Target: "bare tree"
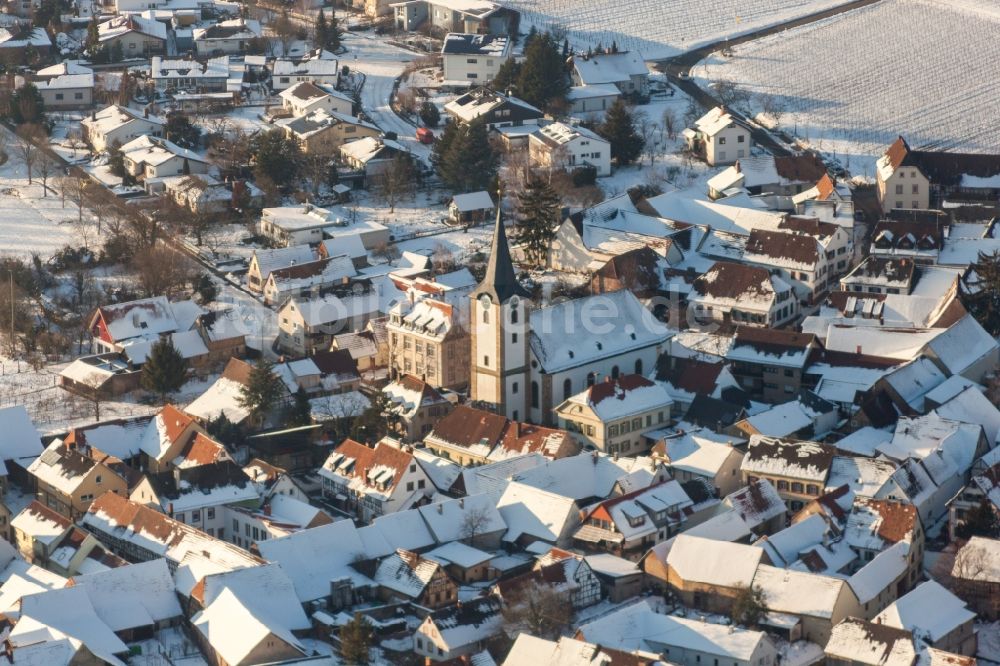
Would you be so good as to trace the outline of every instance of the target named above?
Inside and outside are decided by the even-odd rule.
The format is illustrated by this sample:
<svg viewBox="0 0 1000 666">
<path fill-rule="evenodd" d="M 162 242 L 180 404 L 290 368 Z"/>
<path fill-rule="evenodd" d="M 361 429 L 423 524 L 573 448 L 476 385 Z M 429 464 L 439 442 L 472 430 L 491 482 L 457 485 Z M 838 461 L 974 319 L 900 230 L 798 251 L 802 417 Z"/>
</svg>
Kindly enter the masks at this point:
<svg viewBox="0 0 1000 666">
<path fill-rule="evenodd" d="M 649 160 L 650 165 L 653 165 L 659 149 L 659 145 L 656 140 L 657 136 L 660 132 L 659 127 L 655 122 L 650 119 L 646 113 L 642 112 L 636 112 L 636 123 L 638 132 L 643 140 L 643 153 Z"/>
<path fill-rule="evenodd" d="M 313 196 L 319 196 L 322 187 L 329 182 L 331 173 L 331 164 L 332 156 L 324 152 L 309 152 L 304 155 L 302 166 L 303 172 L 310 185 Z"/>
<path fill-rule="evenodd" d="M 60 187 L 62 194 L 64 206 L 67 199 L 76 204 L 78 211 L 78 224 L 83 224 L 83 210 L 88 206 L 88 202 L 91 194 L 92 186 L 88 178 L 81 173 L 67 175 L 60 179 Z"/>
<path fill-rule="evenodd" d="M 67 132 L 66 144 L 72 151 L 72 157 L 76 159 L 78 150 L 83 150 L 87 145 L 84 139 L 81 131 L 74 129 Z"/>
<path fill-rule="evenodd" d="M 663 128 L 667 133 L 668 138 L 672 141 L 676 138 L 677 122 L 678 122 L 677 117 L 674 111 L 668 107 L 669 108 L 664 109 L 661 119 Z"/>
<path fill-rule="evenodd" d="M 55 157 L 45 150 L 40 150 L 38 156 L 38 172 L 42 182 L 43 197 L 47 197 L 49 188 L 48 185 L 49 178 L 56 172 L 59 166 Z"/>
<path fill-rule="evenodd" d="M 757 96 L 757 100 L 763 114 L 769 117 L 775 126 L 778 125 L 782 116 L 785 112 L 785 105 L 780 97 L 769 93 L 764 93 Z"/>
<path fill-rule="evenodd" d="M 526 584 L 505 597 L 502 612 L 504 631 L 509 637 L 521 633 L 528 633 L 538 637 L 554 639 L 559 636 L 572 620 L 573 612 L 572 604 L 567 594 L 549 585 L 536 585 Z"/>
<path fill-rule="evenodd" d="M 489 525 L 490 521 L 490 513 L 486 507 L 475 507 L 464 513 L 460 529 L 460 533 L 463 539 L 467 541 L 469 546 L 476 547 L 476 538 L 482 534 Z"/>
<path fill-rule="evenodd" d="M 390 213 L 394 212 L 396 204 L 405 198 L 413 194 L 415 188 L 417 174 L 412 160 L 408 155 L 398 154 L 375 179 L 375 191 L 390 208 Z"/>
<path fill-rule="evenodd" d="M 156 244 L 137 252 L 133 260 L 133 268 L 137 271 L 139 283 L 143 291 L 147 296 L 168 295 L 188 283 L 194 273 L 193 267 L 188 258 L 177 251 L 162 244 Z"/>
<path fill-rule="evenodd" d="M 711 84 L 712 89 L 721 103 L 725 106 L 735 108 L 745 107 L 749 102 L 751 97 L 750 93 L 738 86 L 735 82 L 728 80 L 720 80 Z"/>
<path fill-rule="evenodd" d="M 17 149 L 22 162 L 27 170 L 28 182 L 30 185 L 33 181 L 33 170 L 38 158 L 38 149 L 35 143 L 39 136 L 45 134 L 39 126 L 32 124 L 24 124 L 19 127 L 17 131 L 18 138 Z"/>
</svg>

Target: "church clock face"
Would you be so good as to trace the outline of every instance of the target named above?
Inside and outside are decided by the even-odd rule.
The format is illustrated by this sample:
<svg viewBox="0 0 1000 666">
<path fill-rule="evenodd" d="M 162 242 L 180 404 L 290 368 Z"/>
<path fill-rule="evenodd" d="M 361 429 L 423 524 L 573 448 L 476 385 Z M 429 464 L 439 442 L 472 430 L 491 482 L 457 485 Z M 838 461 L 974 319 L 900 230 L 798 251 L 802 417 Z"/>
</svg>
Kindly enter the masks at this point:
<svg viewBox="0 0 1000 666">
<path fill-rule="evenodd" d="M 487 294 L 482 294 L 479 299 L 480 306 L 484 309 L 489 309 L 491 306 L 491 297 Z"/>
</svg>

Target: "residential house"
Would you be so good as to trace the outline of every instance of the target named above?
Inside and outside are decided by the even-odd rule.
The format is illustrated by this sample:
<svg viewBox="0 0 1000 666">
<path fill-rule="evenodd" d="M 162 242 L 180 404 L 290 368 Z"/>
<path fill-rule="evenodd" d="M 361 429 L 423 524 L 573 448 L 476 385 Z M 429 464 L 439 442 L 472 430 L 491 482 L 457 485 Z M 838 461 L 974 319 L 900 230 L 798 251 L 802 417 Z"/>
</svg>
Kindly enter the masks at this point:
<svg viewBox="0 0 1000 666">
<path fill-rule="evenodd" d="M 571 433 L 584 447 L 595 449 L 604 453 L 630 455 L 642 454 L 648 451 L 649 443 L 643 434 L 657 428 L 661 428 L 670 421 L 672 400 L 663 386 L 638 374 L 626 374 L 613 379 L 609 377 L 568 398 L 555 408 L 561 426 Z"/>
<path fill-rule="evenodd" d="M 502 666 L 593 666 L 597 664 L 635 664 L 635 666 L 654 666 L 661 661 L 658 654 L 637 650 L 623 651 L 563 636 L 554 642 L 525 633 L 520 633 L 517 637 Z"/>
<path fill-rule="evenodd" d="M 7 493 L 10 478 L 23 485 L 28 484 L 30 477 L 25 469 L 44 451 L 40 435 L 26 409 L 23 405 L 14 405 L 0 409 L 0 471 L 0 498 Z"/>
<path fill-rule="evenodd" d="M 622 94 L 644 96 L 648 93 L 649 71 L 641 53 L 624 51 L 589 54 L 573 57 L 571 77 L 574 85 L 585 87 L 614 85 Z"/>
<path fill-rule="evenodd" d="M 569 434 L 565 431 L 513 421 L 497 414 L 460 404 L 433 425 L 432 431 L 423 438 L 425 447 L 440 456 L 466 466 L 483 464 L 491 460 L 498 460 L 537 452 L 551 460 L 574 455 L 580 450 Z"/>
<path fill-rule="evenodd" d="M 423 468 L 418 464 L 409 448 L 383 439 L 372 448 L 347 438 L 332 451 L 318 472 L 322 480 L 323 495 L 344 509 L 356 514 L 361 521 L 368 522 L 379 516 L 410 508 L 417 502 L 433 494 L 433 486 Z"/>
<path fill-rule="evenodd" d="M 378 584 L 380 598 L 388 602 L 407 601 L 429 609 L 436 609 L 455 604 L 458 599 L 458 586 L 447 573 L 441 563 L 408 550 L 398 549 L 395 553 L 381 561 L 374 573 L 373 580 Z"/>
<path fill-rule="evenodd" d="M 973 624 L 976 614 L 967 608 L 966 602 L 954 595 L 936 581 L 931 580 L 924 582 L 889 606 L 875 618 L 875 623 L 909 631 L 920 636 L 930 647 L 962 655 L 971 656 L 976 654 L 977 638 L 973 630 Z"/>
<path fill-rule="evenodd" d="M 670 261 L 646 245 L 611 257 L 600 268 L 593 272 L 590 283 L 590 290 L 592 294 L 606 293 L 623 289 L 628 289 L 642 299 L 662 294 L 666 291 L 666 272 L 670 266 Z"/>
<path fill-rule="evenodd" d="M 730 666 L 766 666 L 777 662 L 777 649 L 764 632 L 745 629 L 658 613 L 645 600 L 617 610 L 580 626 L 575 638 L 614 649 L 629 651 L 639 650 L 657 655 L 678 666 L 702 666 L 716 662 Z"/>
<path fill-rule="evenodd" d="M 834 455 L 834 448 L 817 442 L 785 440 L 752 434 L 747 452 L 741 464 L 741 471 L 746 482 L 753 482 L 764 478 L 773 484 L 792 512 L 800 510 L 806 502 L 819 496 L 824 489 Z"/>
<path fill-rule="evenodd" d="M 392 405 L 391 410 L 394 430 L 404 441 L 413 442 L 419 441 L 429 434 L 437 421 L 449 413 L 453 406 L 452 402 L 441 395 L 432 385 L 412 374 L 405 374 L 385 386 L 382 391 Z"/>
<path fill-rule="evenodd" d="M 542 111 L 515 97 L 503 94 L 485 87 L 481 87 L 472 90 L 447 103 L 444 108 L 453 121 L 467 124 L 477 120 L 485 123 L 488 129 L 493 129 L 505 127 L 536 126 L 545 115 Z"/>
<path fill-rule="evenodd" d="M 1000 172 L 1000 158 L 995 155 L 954 153 L 942 151 L 929 151 L 913 150 L 901 135 L 877 162 L 876 177 L 878 196 L 883 211 L 887 213 L 895 209 L 924 210 L 940 206 L 942 201 L 948 199 L 959 200 L 968 199 L 978 202 L 984 199 L 995 201 L 1000 197 L 1000 188 L 996 183 L 996 177 Z"/>
<path fill-rule="evenodd" d="M 456 541 L 444 544 L 426 553 L 426 557 L 442 564 L 449 576 L 459 584 L 468 584 L 486 580 L 490 573 L 490 564 L 495 555 Z"/>
<path fill-rule="evenodd" d="M 843 531 L 844 541 L 858 557 L 858 562 L 865 563 L 871 562 L 881 553 L 900 543 L 907 544 L 907 549 L 904 576 L 898 589 L 897 597 L 916 584 L 921 575 L 924 555 L 924 531 L 915 507 L 903 501 L 868 499 L 855 499 L 846 520 Z"/>
<path fill-rule="evenodd" d="M 482 191 L 454 195 L 449 205 L 449 218 L 453 223 L 474 226 L 492 219 L 495 208 L 493 200 L 489 193 Z"/>
<path fill-rule="evenodd" d="M 986 377 L 1000 362 L 1000 345 L 971 314 L 967 314 L 943 332 L 927 343 L 924 354 L 950 376 L 958 375 L 975 382 L 984 382 Z"/>
<path fill-rule="evenodd" d="M 685 129 L 683 134 L 688 149 L 700 156 L 711 166 L 732 164 L 749 156 L 752 144 L 751 132 L 744 121 L 735 117 L 723 107 L 716 107 L 695 121 L 694 127 Z"/>
<path fill-rule="evenodd" d="M 501 67 L 511 56 L 511 42 L 508 37 L 488 34 L 450 33 L 445 36 L 441 51 L 443 69 L 444 85 L 455 85 L 462 86 L 486 84 L 492 81 Z"/>
<path fill-rule="evenodd" d="M 73 520 L 77 519 L 85 513 L 93 500 L 107 491 L 125 496 L 128 486 L 127 481 L 109 466 L 107 456 L 95 459 L 74 448 L 67 447 L 61 439 L 52 442 L 38 458 L 28 468 L 28 472 L 35 480 L 38 498 L 44 505 Z"/>
<path fill-rule="evenodd" d="M 110 150 L 116 143 L 120 146 L 141 136 L 160 137 L 164 135 L 166 119 L 149 115 L 148 111 L 138 112 L 124 106 L 112 105 L 85 117 L 81 122 L 85 137 L 94 152 L 98 153 Z"/>
<path fill-rule="evenodd" d="M 254 250 L 250 260 L 247 275 L 247 285 L 250 290 L 261 293 L 272 271 L 314 261 L 317 257 L 316 253 L 308 244 L 289 242 L 287 247 L 282 247 L 264 250 Z M 322 232 L 314 235 L 322 236 Z"/>
<path fill-rule="evenodd" d="M 208 172 L 210 164 L 206 158 L 193 151 L 181 147 L 163 138 L 145 136 L 141 136 L 121 146 L 125 168 L 130 175 L 139 179 L 152 178 L 160 178 L 174 175 L 203 174 Z"/>
<path fill-rule="evenodd" d="M 763 558 L 767 558 L 763 549 L 745 545 L 683 534 L 674 539 L 665 559 L 665 581 L 671 592 L 679 597 L 685 605 L 712 612 L 728 613 L 740 590 L 750 585 Z"/>
<path fill-rule="evenodd" d="M 429 28 L 447 32 L 508 35 L 516 31 L 519 15 L 517 11 L 503 7 L 488 0 L 478 0 L 471 2 L 464 2 L 453 0 L 409 0 L 389 4 L 394 11 L 396 28 L 400 30 L 413 31 L 428 23 Z"/>
<path fill-rule="evenodd" d="M 670 538 L 680 530 L 693 510 L 694 504 L 677 480 L 671 480 L 615 497 L 587 507 L 581 518 L 582 526 L 574 533 L 574 543 L 586 552 L 607 552 L 631 560 L 638 560 L 653 544 Z"/>
<path fill-rule="evenodd" d="M 349 142 L 366 138 L 378 138 L 382 131 L 376 126 L 351 115 L 319 108 L 306 114 L 288 119 L 278 120 L 276 124 L 283 128 L 287 136 L 297 140 L 305 153 L 323 156 L 333 156 L 341 146 Z"/>
<path fill-rule="evenodd" d="M 154 18 L 150 13 L 117 16 L 98 25 L 99 45 L 109 48 L 120 46 L 124 58 L 128 59 L 165 53 L 168 37 L 166 26 Z"/>
<path fill-rule="evenodd" d="M 806 368 L 810 360 L 820 347 L 814 335 L 782 330 L 766 330 L 745 326 L 738 326 L 731 345 L 725 355 L 727 361 L 732 363 L 731 372 L 751 398 L 776 403 L 794 399 L 801 391 Z"/>
<path fill-rule="evenodd" d="M 595 84 L 586 86 L 578 85 L 571 86 L 566 97 L 570 113 L 573 117 L 591 120 L 598 120 L 603 119 L 605 113 L 621 96 L 621 92 L 616 84 Z"/>
<path fill-rule="evenodd" d="M 278 96 L 282 101 L 282 108 L 294 117 L 301 117 L 322 109 L 330 113 L 336 113 L 348 116 L 353 115 L 353 100 L 347 95 L 327 85 L 313 83 L 312 81 L 303 81 L 281 91 Z"/>
<path fill-rule="evenodd" d="M 529 136 L 529 155 L 531 162 L 536 168 L 570 170 L 578 168 L 592 167 L 598 177 L 611 175 L 611 148 L 610 143 L 592 131 L 582 126 L 572 126 L 557 121 L 541 127 Z"/>
<path fill-rule="evenodd" d="M 47 506 L 38 500 L 34 500 L 10 521 L 9 539 L 23 558 L 28 562 L 42 565 L 50 561 L 64 536 L 73 529 L 73 524 L 65 515 Z"/>
<path fill-rule="evenodd" d="M 369 320 L 383 316 L 378 298 L 369 291 L 342 297 L 332 293 L 316 298 L 294 297 L 286 301 L 278 310 L 279 324 L 278 345 L 282 350 L 297 356 L 304 356 L 329 349 L 334 336 L 346 331 L 363 329 Z"/>
<path fill-rule="evenodd" d="M 342 144 L 339 148 L 340 159 L 350 169 L 364 174 L 365 178 L 374 178 L 384 173 L 396 159 L 413 159 L 413 155 L 407 146 L 399 141 L 380 137 L 370 136 Z"/>
<path fill-rule="evenodd" d="M 688 302 L 692 309 L 692 315 L 697 321 L 773 328 L 789 322 L 798 316 L 799 308 L 791 285 L 782 278 L 763 268 L 725 261 L 719 261 L 712 265 L 706 272 L 695 279 L 688 294 Z"/>
<path fill-rule="evenodd" d="M 500 547 L 502 537 L 508 528 L 495 504 L 496 500 L 487 493 L 479 493 L 420 506 L 417 510 L 434 541 L 440 544 L 463 543 L 475 549 L 493 550 Z M 428 468 L 417 449 L 417 460 L 426 469 Z"/>
<path fill-rule="evenodd" d="M 252 49 L 255 42 L 261 39 L 263 33 L 258 21 L 239 18 L 220 21 L 213 25 L 193 29 L 192 36 L 196 54 L 201 57 L 207 57 L 223 55 L 241 55 Z"/>
<path fill-rule="evenodd" d="M 269 274 L 263 289 L 264 303 L 274 306 L 282 304 L 291 298 L 317 296 L 333 290 L 346 288 L 356 275 L 354 264 L 347 255 L 329 257 L 272 270 Z"/>
<path fill-rule="evenodd" d="M 67 74 L 40 79 L 34 82 L 42 98 L 45 108 L 49 110 L 74 110 L 88 108 L 93 105 L 94 75 L 92 71 L 87 73 Z"/>
<path fill-rule="evenodd" d="M 229 458 L 189 467 L 177 467 L 169 471 L 145 475 L 132 491 L 130 497 L 131 501 L 154 507 L 180 522 L 194 526 L 217 538 L 226 539 L 231 528 L 225 507 L 235 505 L 247 507 L 258 505 L 260 498 L 258 490 L 244 471 Z"/>
<path fill-rule="evenodd" d="M 821 398 L 811 391 L 803 390 L 797 399 L 772 406 L 733 424 L 730 431 L 738 433 L 742 436 L 760 435 L 783 438 L 814 439 L 821 439 L 836 428 L 841 419 L 841 412 L 835 404 Z"/>
<path fill-rule="evenodd" d="M 850 585 L 843 579 L 809 572 L 786 569 L 760 564 L 754 576 L 752 585 L 763 589 L 769 611 L 798 619 L 801 624 L 801 637 L 808 641 L 825 644 L 835 626 L 848 617 L 858 615 L 860 606 Z"/>
<path fill-rule="evenodd" d="M 584 557 L 558 548 L 551 548 L 539 557 L 532 571 L 510 578 L 500 580 L 493 588 L 494 593 L 500 597 L 505 604 L 514 606 L 525 603 L 525 598 L 544 586 L 555 592 L 565 596 L 568 603 L 576 610 L 590 606 L 600 601 L 601 593 L 600 582 Z"/>
<path fill-rule="evenodd" d="M 658 439 L 651 450 L 650 457 L 665 465 L 675 479 L 683 483 L 691 480 L 698 479 L 705 481 L 720 498 L 740 489 L 743 485 L 740 469 L 744 454 L 741 448 L 736 447 L 732 437 L 717 435 L 705 429 L 698 429 L 690 432 L 684 431 L 672 432 Z"/>
<path fill-rule="evenodd" d="M 854 292 L 884 294 L 911 294 L 915 283 L 915 264 L 913 260 L 908 258 L 881 257 L 869 256 L 849 273 L 840 278 L 840 289 L 847 292 Z"/>
<path fill-rule="evenodd" d="M 709 194 L 712 199 L 719 199 L 736 187 L 752 195 L 773 195 L 779 197 L 792 197 L 812 188 L 819 182 L 829 178 L 826 167 L 819 157 L 810 153 L 796 155 L 778 156 L 767 155 L 761 156 L 749 156 L 738 161 L 732 166 L 713 176 L 708 182 Z"/>
<path fill-rule="evenodd" d="M 918 662 L 912 632 L 852 617 L 844 620 L 834 627 L 824 649 L 826 662 L 832 666 L 908 666 Z"/>
<path fill-rule="evenodd" d="M 503 623 L 500 600 L 493 596 L 486 596 L 445 609 L 427 615 L 413 635 L 413 652 L 431 662 L 460 659 L 483 649 L 487 640 L 501 632 Z"/>
<path fill-rule="evenodd" d="M 279 244 L 287 246 L 321 243 L 329 238 L 339 239 L 355 235 L 359 236 L 365 248 L 369 250 L 389 243 L 389 232 L 387 227 L 373 220 L 362 220 L 349 222 L 342 217 L 346 212 L 335 209 L 320 208 L 307 204 L 300 206 L 264 208 L 259 226 L 260 232 Z M 344 253 L 327 248 L 328 254 L 342 254 Z"/>
<path fill-rule="evenodd" d="M 815 302 L 821 294 L 827 290 L 828 276 L 832 271 L 826 258 L 826 253 L 820 242 L 812 235 L 781 230 L 758 229 L 752 229 L 746 243 L 743 257 L 746 262 L 766 267 L 792 286 L 797 297 L 804 302 Z"/>
<path fill-rule="evenodd" d="M 340 68 L 339 63 L 335 56 L 325 51 L 314 51 L 298 61 L 283 57 L 276 58 L 271 64 L 271 76 L 270 85 L 275 92 L 279 92 L 304 82 L 308 82 L 336 87 L 340 79 Z"/>
<path fill-rule="evenodd" d="M 226 92 L 229 75 L 229 56 L 222 56 L 210 58 L 203 63 L 188 59 L 171 59 L 154 56 L 150 64 L 150 77 L 158 91 L 182 91 L 198 93 Z"/>
<path fill-rule="evenodd" d="M 894 257 L 909 258 L 921 264 L 936 263 L 944 243 L 944 232 L 941 224 L 935 220 L 885 219 L 874 225 L 871 236 L 870 255 L 878 257 Z"/>
<path fill-rule="evenodd" d="M 386 326 L 390 342 L 389 353 L 390 374 L 395 377 L 415 373 L 434 387 L 461 390 L 469 385 L 469 333 L 467 304 L 460 294 L 450 297 L 445 290 L 438 294 L 429 294 L 419 300 L 405 299 L 398 301 L 390 312 Z"/>
</svg>

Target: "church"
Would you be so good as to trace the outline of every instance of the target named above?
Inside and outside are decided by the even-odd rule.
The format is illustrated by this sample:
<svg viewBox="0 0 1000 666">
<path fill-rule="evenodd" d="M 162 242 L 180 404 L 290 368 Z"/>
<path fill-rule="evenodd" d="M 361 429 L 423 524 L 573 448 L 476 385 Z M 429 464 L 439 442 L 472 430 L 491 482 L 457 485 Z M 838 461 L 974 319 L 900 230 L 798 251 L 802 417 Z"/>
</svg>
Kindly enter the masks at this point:
<svg viewBox="0 0 1000 666">
<path fill-rule="evenodd" d="M 656 319 L 629 290 L 624 290 L 585 297 L 545 306 L 537 304 L 517 280 L 501 214 L 498 206 L 491 253 L 484 279 L 471 293 L 471 326 L 470 391 L 472 401 L 514 420 L 555 425 L 554 406 L 594 383 L 626 374 L 648 374 L 654 370 L 656 361 L 675 331 Z"/>
</svg>

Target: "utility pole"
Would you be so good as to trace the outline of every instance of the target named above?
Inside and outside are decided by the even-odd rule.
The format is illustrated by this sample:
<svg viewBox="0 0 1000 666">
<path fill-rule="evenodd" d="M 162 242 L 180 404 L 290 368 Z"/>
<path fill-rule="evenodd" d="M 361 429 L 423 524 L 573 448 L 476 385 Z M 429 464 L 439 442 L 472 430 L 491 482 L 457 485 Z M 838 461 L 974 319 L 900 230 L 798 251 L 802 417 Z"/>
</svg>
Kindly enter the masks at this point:
<svg viewBox="0 0 1000 666">
<path fill-rule="evenodd" d="M 13 270 L 8 270 L 9 275 L 10 297 L 10 335 L 11 357 L 15 356 L 16 352 L 15 323 L 15 297 L 13 275 Z"/>
</svg>

